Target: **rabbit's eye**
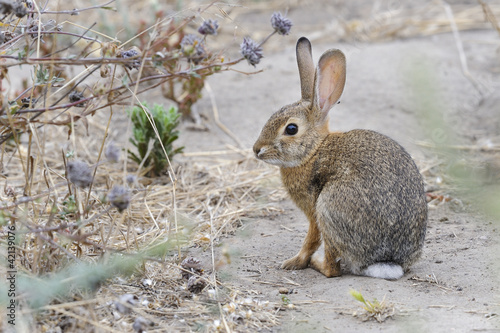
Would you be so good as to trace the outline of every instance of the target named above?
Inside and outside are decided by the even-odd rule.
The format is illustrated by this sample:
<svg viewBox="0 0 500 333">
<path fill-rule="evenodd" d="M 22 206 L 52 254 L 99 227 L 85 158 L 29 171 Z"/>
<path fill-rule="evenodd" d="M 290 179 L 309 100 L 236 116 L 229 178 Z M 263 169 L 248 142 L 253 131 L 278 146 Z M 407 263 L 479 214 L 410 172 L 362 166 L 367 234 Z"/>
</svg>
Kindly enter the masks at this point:
<svg viewBox="0 0 500 333">
<path fill-rule="evenodd" d="M 285 129 L 285 133 L 288 135 L 293 135 L 297 134 L 298 130 L 298 126 L 296 124 L 290 123 L 292 124 L 287 125 Z"/>
</svg>

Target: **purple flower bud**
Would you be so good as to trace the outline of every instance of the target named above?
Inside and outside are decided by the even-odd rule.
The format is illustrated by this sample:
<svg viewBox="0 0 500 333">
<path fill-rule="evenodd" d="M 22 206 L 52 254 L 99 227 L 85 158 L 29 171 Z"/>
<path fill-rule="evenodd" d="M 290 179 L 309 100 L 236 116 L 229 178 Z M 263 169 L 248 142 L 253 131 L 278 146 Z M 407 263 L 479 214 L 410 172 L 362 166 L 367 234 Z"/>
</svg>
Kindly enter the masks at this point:
<svg viewBox="0 0 500 333">
<path fill-rule="evenodd" d="M 123 50 L 120 52 L 120 56 L 124 58 L 128 58 L 135 57 L 139 55 L 139 53 L 136 49 L 132 48 L 128 50 Z"/>
<path fill-rule="evenodd" d="M 130 49 L 125 51 L 125 50 L 120 51 L 117 56 L 126 59 L 131 58 L 135 58 L 132 62 L 124 64 L 129 69 L 136 69 L 140 68 L 141 64 L 140 59 L 136 58 L 140 55 L 140 54 L 136 49 L 132 48 Z"/>
<path fill-rule="evenodd" d="M 202 60 L 208 56 L 205 49 L 205 44 L 201 38 L 192 34 L 189 34 L 184 36 L 180 44 L 182 53 L 188 58 L 188 60 L 196 64 L 200 63 Z"/>
<path fill-rule="evenodd" d="M 218 22 L 219 21 L 210 19 L 205 21 L 204 21 L 200 27 L 199 26 L 198 32 L 203 35 L 217 35 L 217 30 L 219 26 L 218 23 Z"/>
<path fill-rule="evenodd" d="M 281 35 L 288 35 L 290 30 L 292 26 L 292 23 L 290 19 L 286 18 L 279 12 L 274 12 L 271 18 L 271 23 L 273 28 Z"/>
<path fill-rule="evenodd" d="M 240 46 L 240 51 L 243 56 L 247 60 L 249 64 L 254 66 L 259 63 L 261 58 L 263 57 L 262 52 L 262 48 L 260 48 L 258 44 L 250 38 L 246 37 L 245 37 L 241 45 Z"/>
</svg>

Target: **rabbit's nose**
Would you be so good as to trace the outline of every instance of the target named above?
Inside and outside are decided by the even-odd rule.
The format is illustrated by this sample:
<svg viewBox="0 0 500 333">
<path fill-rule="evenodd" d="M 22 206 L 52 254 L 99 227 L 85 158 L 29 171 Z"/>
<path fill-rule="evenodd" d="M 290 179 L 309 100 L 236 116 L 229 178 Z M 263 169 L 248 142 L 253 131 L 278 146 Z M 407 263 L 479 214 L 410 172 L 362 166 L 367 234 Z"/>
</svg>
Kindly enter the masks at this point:
<svg viewBox="0 0 500 333">
<path fill-rule="evenodd" d="M 254 146 L 253 149 L 254 152 L 257 157 L 258 157 L 259 153 L 260 153 L 261 149 L 260 147 Z"/>
<path fill-rule="evenodd" d="M 258 158 L 261 153 L 264 149 L 259 145 L 257 145 L 257 144 L 253 146 L 253 150 L 257 158 Z"/>
</svg>

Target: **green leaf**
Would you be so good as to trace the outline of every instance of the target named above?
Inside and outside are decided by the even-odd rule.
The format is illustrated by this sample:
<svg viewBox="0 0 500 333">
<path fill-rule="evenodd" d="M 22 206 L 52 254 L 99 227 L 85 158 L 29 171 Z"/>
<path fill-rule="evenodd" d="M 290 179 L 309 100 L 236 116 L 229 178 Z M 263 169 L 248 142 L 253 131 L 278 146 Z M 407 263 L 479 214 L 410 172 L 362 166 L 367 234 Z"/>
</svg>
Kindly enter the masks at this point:
<svg viewBox="0 0 500 333">
<path fill-rule="evenodd" d="M 130 158 L 135 162 L 139 164 L 140 164 L 141 160 L 138 156 L 131 151 L 129 150 L 127 150 L 129 158 Z"/>
<path fill-rule="evenodd" d="M 291 303 L 291 302 L 289 298 L 285 295 L 281 294 L 281 298 L 284 305 L 292 304 Z"/>
</svg>

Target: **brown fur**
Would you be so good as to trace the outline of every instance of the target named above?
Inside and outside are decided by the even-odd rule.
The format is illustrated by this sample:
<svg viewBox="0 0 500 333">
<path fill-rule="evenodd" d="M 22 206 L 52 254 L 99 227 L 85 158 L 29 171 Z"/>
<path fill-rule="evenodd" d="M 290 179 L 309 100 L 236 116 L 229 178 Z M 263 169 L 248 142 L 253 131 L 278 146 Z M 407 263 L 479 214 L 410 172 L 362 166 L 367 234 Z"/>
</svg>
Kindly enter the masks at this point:
<svg viewBox="0 0 500 333">
<path fill-rule="evenodd" d="M 399 265 L 405 270 L 419 258 L 424 241 L 427 218 L 427 209 L 422 178 L 409 154 L 398 143 L 383 135 L 369 130 L 355 130 L 344 133 L 329 133 L 327 112 L 339 99 L 345 83 L 345 58 L 339 50 L 329 50 L 321 57 L 316 74 L 310 74 L 312 59 L 309 40 L 302 38 L 297 43 L 297 53 L 301 82 L 302 100 L 284 107 L 273 115 L 264 127 L 254 147 L 254 151 L 259 159 L 280 166 L 282 181 L 296 205 L 304 212 L 309 221 L 309 229 L 301 249 L 296 256 L 284 262 L 282 267 L 286 269 L 303 269 L 310 265 L 328 277 L 341 275 L 340 264 L 341 259 L 348 263 L 353 274 L 362 274 L 363 269 L 375 263 L 389 263 Z M 321 244 L 322 239 L 325 246 L 325 258 L 323 262 L 311 258 Z M 288 135 L 285 129 L 291 123 L 298 125 L 299 131 L 293 135 Z"/>
</svg>

